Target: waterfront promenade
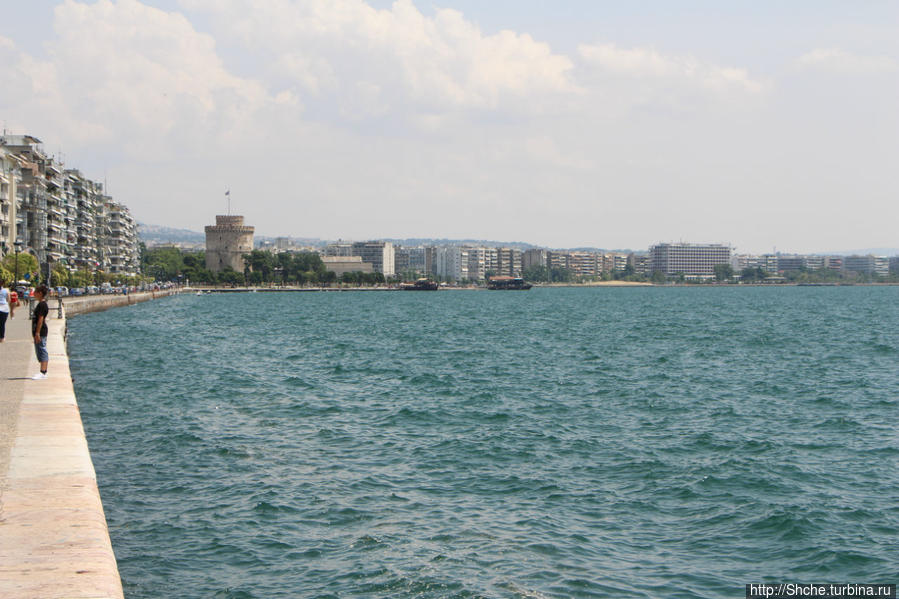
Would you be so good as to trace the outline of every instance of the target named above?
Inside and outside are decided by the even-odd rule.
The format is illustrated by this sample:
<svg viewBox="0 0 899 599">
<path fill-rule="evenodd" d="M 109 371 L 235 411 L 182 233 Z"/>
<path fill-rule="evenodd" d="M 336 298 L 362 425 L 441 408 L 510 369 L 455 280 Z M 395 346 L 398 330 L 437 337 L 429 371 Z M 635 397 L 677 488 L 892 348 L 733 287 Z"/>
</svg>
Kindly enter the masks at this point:
<svg viewBox="0 0 899 599">
<path fill-rule="evenodd" d="M 14 318 L 8 321 L 6 342 L 0 345 L 0 518 L 0 596 L 5 599 L 122 598 L 123 592 L 72 383 L 65 343 L 66 319 L 58 317 L 57 301 L 51 298 L 48 343 L 50 361 L 47 380 L 30 380 L 38 370 L 31 337 L 27 306 L 20 306 Z M 65 303 L 71 312 L 80 313 L 153 299 L 169 292 L 122 297 L 101 296 Z"/>
</svg>

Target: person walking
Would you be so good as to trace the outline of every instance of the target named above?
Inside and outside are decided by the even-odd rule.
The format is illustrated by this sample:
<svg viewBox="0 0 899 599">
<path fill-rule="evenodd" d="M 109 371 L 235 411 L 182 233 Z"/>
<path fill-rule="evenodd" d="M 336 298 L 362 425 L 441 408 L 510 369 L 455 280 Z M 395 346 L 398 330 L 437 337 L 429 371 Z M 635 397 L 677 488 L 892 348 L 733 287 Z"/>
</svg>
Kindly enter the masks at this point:
<svg viewBox="0 0 899 599">
<path fill-rule="evenodd" d="M 46 345 L 48 333 L 48 327 L 46 323 L 46 319 L 49 313 L 49 309 L 46 299 L 48 292 L 48 288 L 44 285 L 40 285 L 33 291 L 33 296 L 38 302 L 37 306 L 34 308 L 32 320 L 32 332 L 34 340 L 36 357 L 40 364 L 40 372 L 32 377 L 35 380 L 47 379 L 47 375 L 49 356 Z"/>
<path fill-rule="evenodd" d="M 0 343 L 4 342 L 5 338 L 5 333 L 7 318 L 11 318 L 14 313 L 14 306 L 9 291 L 5 287 L 5 281 L 0 278 Z"/>
</svg>

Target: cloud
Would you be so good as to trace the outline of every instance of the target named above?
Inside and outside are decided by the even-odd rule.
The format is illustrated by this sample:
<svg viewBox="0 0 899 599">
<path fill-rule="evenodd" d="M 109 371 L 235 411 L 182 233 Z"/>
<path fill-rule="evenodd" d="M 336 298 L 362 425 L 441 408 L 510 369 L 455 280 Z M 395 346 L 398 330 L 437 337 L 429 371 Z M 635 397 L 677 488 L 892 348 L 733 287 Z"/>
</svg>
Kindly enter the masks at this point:
<svg viewBox="0 0 899 599">
<path fill-rule="evenodd" d="M 752 78 L 745 69 L 719 66 L 702 62 L 690 56 L 675 56 L 665 55 L 650 47 L 638 47 L 630 49 L 620 48 L 613 43 L 594 45 L 584 44 L 578 45 L 578 52 L 587 69 L 594 69 L 604 74 L 640 80 L 650 80 L 671 85 L 688 84 L 716 92 L 734 91 L 755 94 L 765 91 L 768 86 L 765 82 Z"/>
<path fill-rule="evenodd" d="M 229 74 L 218 55 L 212 36 L 198 32 L 183 15 L 158 10 L 135 0 L 100 0 L 92 4 L 66 0 L 54 10 L 55 39 L 48 43 L 46 60 L 22 54 L 11 68 L 25 79 L 16 91 L 30 96 L 34 111 L 44 116 L 32 121 L 57 130 L 71 143 L 118 142 L 131 153 L 154 154 L 165 150 L 175 144 L 198 146 L 221 141 L 239 132 L 253 114 L 268 108 L 292 105 L 290 95 L 270 95 L 260 82 Z"/>
<path fill-rule="evenodd" d="M 492 109 L 521 100 L 533 101 L 536 96 L 570 93 L 574 88 L 569 75 L 574 65 L 568 57 L 553 52 L 548 44 L 534 40 L 530 35 L 505 30 L 488 36 L 456 10 L 437 9 L 432 17 L 423 15 L 410 0 L 398 0 L 388 9 L 378 10 L 359 0 L 312 0 L 304 3 L 284 0 L 183 0 L 184 7 L 209 14 L 227 39 L 231 39 L 273 64 L 273 78 L 290 82 L 300 93 L 334 99 L 342 106 L 341 115 L 364 110 L 360 105 L 372 100 L 373 85 L 381 90 L 374 99 L 375 113 L 413 109 L 418 112 L 464 109 Z"/>
<path fill-rule="evenodd" d="M 843 73 L 890 73 L 899 70 L 899 62 L 895 59 L 888 56 L 866 56 L 851 53 L 838 48 L 819 48 L 806 53 L 797 59 L 797 63 L 801 68 L 825 70 Z"/>
</svg>

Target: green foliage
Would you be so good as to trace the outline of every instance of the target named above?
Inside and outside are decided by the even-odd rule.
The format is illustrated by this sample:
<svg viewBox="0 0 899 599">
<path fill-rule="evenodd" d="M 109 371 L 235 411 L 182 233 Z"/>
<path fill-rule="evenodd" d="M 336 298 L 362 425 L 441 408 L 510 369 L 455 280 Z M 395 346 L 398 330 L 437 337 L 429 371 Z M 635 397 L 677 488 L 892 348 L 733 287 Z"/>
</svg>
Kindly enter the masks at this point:
<svg viewBox="0 0 899 599">
<path fill-rule="evenodd" d="M 544 266 L 536 265 L 538 266 L 531 266 L 523 269 L 522 276 L 525 280 L 535 282 L 550 282 L 550 274 L 549 269 Z"/>
<path fill-rule="evenodd" d="M 52 269 L 52 277 L 50 282 L 53 287 L 64 286 L 71 286 L 69 272 L 63 263 L 54 263 Z"/>
<path fill-rule="evenodd" d="M 184 266 L 182 253 L 180 249 L 172 247 L 163 247 L 148 250 L 144 249 L 141 254 L 142 266 L 142 271 L 148 276 L 155 280 L 164 281 L 175 281 L 182 272 Z"/>
<path fill-rule="evenodd" d="M 17 269 L 20 280 L 25 273 L 32 273 L 33 275 L 39 273 L 39 265 L 36 257 L 29 253 L 25 252 L 18 252 L 18 258 L 13 251 L 5 256 L 0 264 L 7 271 L 11 273 L 9 276 L 11 280 Z M 16 260 L 18 259 L 18 270 L 16 267 Z"/>
<path fill-rule="evenodd" d="M 713 267 L 716 281 L 724 281 L 729 280 L 734 276 L 734 271 L 730 264 L 718 264 Z"/>
</svg>

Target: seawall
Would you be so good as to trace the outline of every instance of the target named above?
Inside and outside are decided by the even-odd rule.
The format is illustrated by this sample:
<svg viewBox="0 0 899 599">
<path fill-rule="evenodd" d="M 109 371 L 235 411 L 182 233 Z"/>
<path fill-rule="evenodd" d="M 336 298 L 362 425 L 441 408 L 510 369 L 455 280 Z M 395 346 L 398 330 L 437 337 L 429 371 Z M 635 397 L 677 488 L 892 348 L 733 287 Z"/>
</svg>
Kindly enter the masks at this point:
<svg viewBox="0 0 899 599">
<path fill-rule="evenodd" d="M 73 386 L 66 349 L 66 315 L 81 314 L 144 301 L 173 294 L 168 291 L 124 296 L 95 296 L 84 298 L 64 298 L 64 316 L 59 319 L 55 300 L 50 300 L 49 336 L 47 342 L 50 358 L 47 380 L 30 380 L 39 371 L 30 336 L 27 307 L 23 306 L 9 323 L 6 342 L 0 345 L 0 379 L 4 388 L 0 391 L 0 517 L 0 597 L 12 599 L 59 599 L 68 598 L 123 599 L 122 587 Z"/>
<path fill-rule="evenodd" d="M 106 295 L 73 297 L 63 298 L 64 312 L 69 317 L 81 314 L 106 310 L 111 308 L 135 304 L 179 293 L 178 289 L 171 289 L 149 292 L 138 292 L 125 295 Z M 57 300 L 51 298 L 48 303 L 53 311 L 57 306 Z"/>
</svg>

